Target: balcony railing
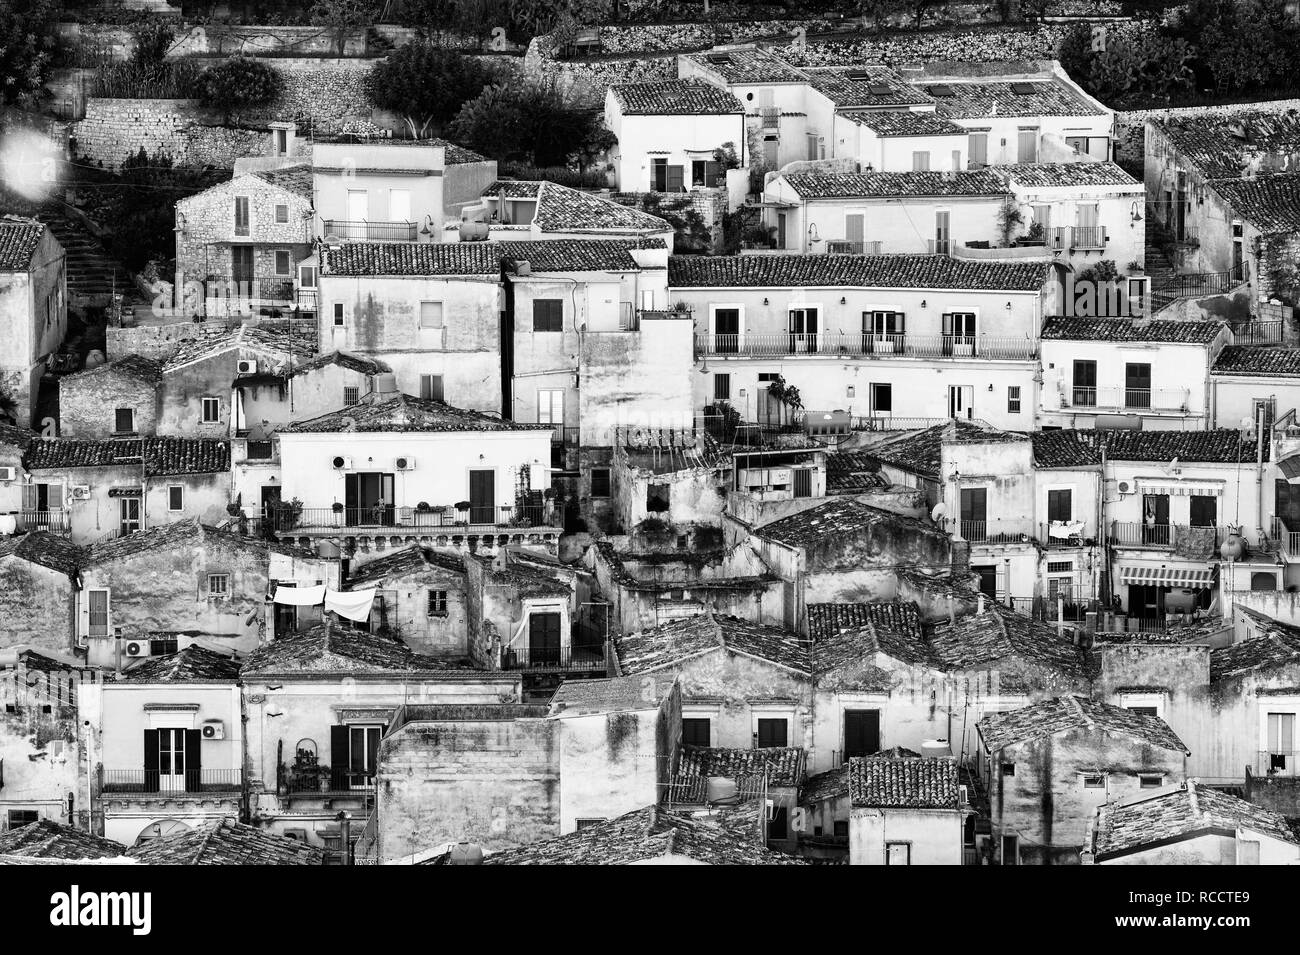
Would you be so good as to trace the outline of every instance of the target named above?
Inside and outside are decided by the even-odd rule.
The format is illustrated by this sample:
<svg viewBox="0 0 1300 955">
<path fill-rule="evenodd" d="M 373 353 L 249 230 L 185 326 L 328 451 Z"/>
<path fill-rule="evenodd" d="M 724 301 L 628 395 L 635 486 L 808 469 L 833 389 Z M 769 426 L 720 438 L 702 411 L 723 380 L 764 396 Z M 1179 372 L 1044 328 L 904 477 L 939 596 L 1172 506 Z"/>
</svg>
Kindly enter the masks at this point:
<svg viewBox="0 0 1300 955">
<path fill-rule="evenodd" d="M 369 771 L 354 771 L 346 768 L 314 767 L 310 769 L 300 769 L 290 766 L 280 766 L 278 773 L 278 793 L 286 798 L 335 798 L 349 796 L 368 798 L 374 795 L 376 783 L 374 772 Z"/>
<path fill-rule="evenodd" d="M 1061 250 L 1097 251 L 1106 249 L 1107 237 L 1104 227 L 1098 226 L 1074 226 L 1072 227 L 1058 227 L 1051 230 L 1050 237 L 1050 248 Z"/>
<path fill-rule="evenodd" d="M 827 240 L 827 252 L 833 254 L 877 255 L 881 253 L 882 242 L 878 240 L 872 241 Z"/>
<path fill-rule="evenodd" d="M 907 417 L 887 415 L 877 415 L 873 416 L 853 416 L 851 422 L 851 430 L 858 431 L 891 431 L 922 430 L 949 423 L 950 418 L 933 418 Z"/>
<path fill-rule="evenodd" d="M 1281 555 L 1287 562 L 1300 561 L 1300 532 L 1291 530 L 1283 518 L 1275 515 L 1273 522 L 1273 535 L 1279 543 Z"/>
<path fill-rule="evenodd" d="M 1266 750 L 1257 752 L 1253 774 L 1259 776 L 1273 776 L 1294 777 L 1300 774 L 1296 771 L 1300 765 L 1300 751 L 1293 750 L 1279 751 Z"/>
<path fill-rule="evenodd" d="M 1038 342 L 1026 337 L 890 334 L 879 335 L 871 333 L 851 333 L 719 334 L 696 336 L 696 355 L 761 357 L 796 355 L 809 355 L 861 357 L 891 357 L 948 358 L 977 356 L 992 359 L 1015 360 L 1032 360 L 1038 356 Z"/>
<path fill-rule="evenodd" d="M 759 111 L 761 122 L 762 129 L 774 129 L 779 127 L 780 119 L 780 109 L 776 107 L 762 107 Z"/>
<path fill-rule="evenodd" d="M 448 532 L 461 532 L 512 527 L 554 527 L 557 519 L 553 508 L 546 505 L 472 507 L 465 510 L 449 506 L 422 511 L 411 507 L 388 506 L 354 508 L 312 507 L 296 512 L 290 506 L 272 509 L 254 518 L 261 521 L 263 530 L 278 534 L 338 530 L 345 532 L 381 528 L 392 528 L 398 530 L 444 530 Z"/>
<path fill-rule="evenodd" d="M 357 220 L 325 219 L 323 225 L 325 236 L 335 236 L 346 241 L 417 241 L 417 224 L 403 221 Z"/>
<path fill-rule="evenodd" d="M 184 794 L 239 793 L 243 785 L 243 771 L 239 769 L 202 769 L 186 771 L 176 774 L 164 773 L 158 770 L 134 769 L 102 769 L 100 791 L 105 794 L 126 794 L 163 797 Z"/>
<path fill-rule="evenodd" d="M 953 241 L 950 239 L 929 239 L 927 242 L 928 251 L 932 254 L 942 254 L 946 255 L 951 253 L 953 246 Z"/>
<path fill-rule="evenodd" d="M 1038 540 L 1048 548 L 1069 548 L 1087 545 L 1095 542 L 1096 533 L 1083 522 L 1069 522 L 1060 521 L 1047 523 L 1040 525 Z"/>
<path fill-rule="evenodd" d="M 1162 549 L 1178 549 L 1189 553 L 1202 552 L 1209 558 L 1234 530 L 1225 526 L 1194 526 L 1179 524 L 1162 524 L 1112 521 L 1109 537 L 1111 544 L 1124 547 Z"/>
<path fill-rule="evenodd" d="M 1071 386 L 1062 393 L 1062 407 L 1073 408 L 1107 408 L 1140 411 L 1188 411 L 1189 393 L 1188 389 L 1157 389 L 1147 388 Z"/>
<path fill-rule="evenodd" d="M 25 510 L 16 513 L 16 531 L 21 532 L 39 530 L 58 535 L 68 535 L 70 531 L 70 513 L 63 510 Z"/>
<path fill-rule="evenodd" d="M 503 649 L 501 656 L 501 669 L 513 671 L 579 671 L 606 672 L 606 652 L 604 645 L 572 645 L 553 647 L 527 646 L 510 647 Z"/>
<path fill-rule="evenodd" d="M 969 542 L 977 544 L 1000 544 L 1023 543 L 1033 540 L 1035 528 L 1031 521 L 1000 520 L 962 520 L 958 521 L 958 527 L 961 537 Z"/>
</svg>

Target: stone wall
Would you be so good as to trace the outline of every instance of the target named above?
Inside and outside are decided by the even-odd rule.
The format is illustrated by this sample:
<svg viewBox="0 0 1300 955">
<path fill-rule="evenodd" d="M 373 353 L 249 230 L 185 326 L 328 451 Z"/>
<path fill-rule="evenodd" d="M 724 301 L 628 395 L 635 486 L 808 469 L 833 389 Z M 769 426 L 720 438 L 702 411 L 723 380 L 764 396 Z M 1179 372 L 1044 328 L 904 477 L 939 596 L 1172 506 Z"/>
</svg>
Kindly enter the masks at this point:
<svg viewBox="0 0 1300 955">
<path fill-rule="evenodd" d="M 0 648 L 24 644 L 38 650 L 69 652 L 73 644 L 73 589 L 71 579 L 64 573 L 10 555 L 0 560 Z"/>
<path fill-rule="evenodd" d="M 181 342 L 186 342 L 196 338 L 219 338 L 230 331 L 225 322 L 176 322 L 165 325 L 140 325 L 123 328 L 111 325 L 105 331 L 105 350 L 109 359 L 120 358 L 124 355 L 143 355 L 147 358 L 163 359 L 172 357 Z"/>
<path fill-rule="evenodd" d="M 142 435 L 155 434 L 160 402 L 158 382 L 145 380 L 136 375 L 109 369 L 100 369 L 62 377 L 58 380 L 59 394 L 59 432 L 61 437 L 91 439 L 112 438 L 115 427 L 115 408 L 134 408 L 136 432 Z"/>
<path fill-rule="evenodd" d="M 1300 99 L 1281 100 L 1162 109 L 1140 110 L 1117 112 L 1115 118 L 1115 161 L 1141 177 L 1145 154 L 1145 121 L 1155 118 L 1214 115 L 1221 116 L 1254 111 L 1283 112 L 1300 109 Z"/>
</svg>

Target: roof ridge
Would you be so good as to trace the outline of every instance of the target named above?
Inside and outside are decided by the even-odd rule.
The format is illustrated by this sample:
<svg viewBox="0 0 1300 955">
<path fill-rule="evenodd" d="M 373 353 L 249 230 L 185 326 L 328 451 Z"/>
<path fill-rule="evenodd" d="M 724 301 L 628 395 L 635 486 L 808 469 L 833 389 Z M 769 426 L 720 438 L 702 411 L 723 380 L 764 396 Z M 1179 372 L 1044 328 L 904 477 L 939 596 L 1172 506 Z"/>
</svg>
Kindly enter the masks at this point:
<svg viewBox="0 0 1300 955">
<path fill-rule="evenodd" d="M 1189 777 L 1186 781 L 1186 787 L 1192 812 L 1194 816 L 1199 818 L 1203 815 L 1195 787 L 1195 780 Z"/>
<path fill-rule="evenodd" d="M 1077 716 L 1090 728 L 1096 727 L 1096 723 L 1092 716 L 1085 711 L 1082 705 L 1078 694 L 1070 693 L 1065 695 L 1071 707 Z"/>
</svg>

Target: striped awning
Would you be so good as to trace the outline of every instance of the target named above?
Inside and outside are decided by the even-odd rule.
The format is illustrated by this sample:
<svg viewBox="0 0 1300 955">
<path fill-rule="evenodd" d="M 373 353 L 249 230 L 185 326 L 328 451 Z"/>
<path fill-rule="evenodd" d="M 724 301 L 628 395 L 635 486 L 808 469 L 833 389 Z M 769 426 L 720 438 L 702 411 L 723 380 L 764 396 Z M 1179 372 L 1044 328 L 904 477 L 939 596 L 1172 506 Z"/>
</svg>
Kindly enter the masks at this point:
<svg viewBox="0 0 1300 955">
<path fill-rule="evenodd" d="M 1223 494 L 1226 481 L 1220 480 L 1181 480 L 1137 477 L 1140 492 L 1154 494 L 1215 496 Z"/>
<path fill-rule="evenodd" d="M 1194 589 L 1212 587 L 1214 580 L 1214 571 L 1207 569 L 1138 566 L 1134 567 L 1121 567 L 1120 572 L 1120 580 L 1121 584 L 1164 586 L 1186 589 Z"/>
<path fill-rule="evenodd" d="M 143 488 L 139 486 L 128 486 L 126 487 L 113 487 L 108 490 L 109 497 L 143 497 Z"/>
</svg>

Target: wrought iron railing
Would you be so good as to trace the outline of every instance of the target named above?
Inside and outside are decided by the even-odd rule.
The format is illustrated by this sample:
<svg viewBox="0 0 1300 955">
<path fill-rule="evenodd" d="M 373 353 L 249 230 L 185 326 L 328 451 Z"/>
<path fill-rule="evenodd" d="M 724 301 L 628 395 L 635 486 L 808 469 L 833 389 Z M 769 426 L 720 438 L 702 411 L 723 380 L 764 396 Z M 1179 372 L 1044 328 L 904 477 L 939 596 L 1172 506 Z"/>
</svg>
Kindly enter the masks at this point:
<svg viewBox="0 0 1300 955">
<path fill-rule="evenodd" d="M 501 669 L 513 671 L 552 671 L 559 670 L 604 672 L 606 668 L 606 648 L 602 645 L 591 645 L 547 646 L 529 645 L 504 648 L 501 654 Z"/>
<path fill-rule="evenodd" d="M 882 244 L 880 240 L 872 241 L 827 240 L 827 253 L 837 254 L 876 255 L 881 253 Z"/>
<path fill-rule="evenodd" d="M 1028 520 L 970 520 L 962 519 L 957 524 L 962 538 L 972 543 L 995 544 L 1025 543 L 1033 540 L 1035 529 L 1033 522 Z"/>
<path fill-rule="evenodd" d="M 868 332 L 838 333 L 727 334 L 697 335 L 695 345 L 697 355 L 712 356 L 732 355 L 754 357 L 816 354 L 825 356 L 874 357 L 896 356 L 934 358 L 978 356 L 991 359 L 1032 360 L 1038 356 L 1038 343 L 1029 337 L 944 335 L 878 334 Z"/>
<path fill-rule="evenodd" d="M 1132 410 L 1184 411 L 1188 409 L 1189 389 L 1160 389 L 1111 386 L 1101 388 L 1090 386 L 1071 386 L 1062 392 L 1062 406 L 1078 408 L 1110 408 Z"/>
<path fill-rule="evenodd" d="M 165 796 L 180 794 L 233 793 L 241 791 L 243 784 L 243 771 L 239 769 L 201 769 L 187 770 L 174 774 L 151 769 L 101 769 L 100 791 L 105 794 L 127 794 Z"/>
<path fill-rule="evenodd" d="M 482 528 L 547 527 L 555 525 L 556 515 L 550 505 L 445 507 L 433 507 L 427 510 L 389 505 L 377 505 L 363 508 L 305 507 L 300 510 L 287 506 L 250 514 L 250 520 L 260 521 L 263 529 L 272 533 L 291 533 L 299 531 L 357 530 L 371 528 L 385 528 L 422 530 L 444 529 L 451 531 Z"/>
<path fill-rule="evenodd" d="M 324 235 L 329 236 L 336 236 L 340 239 L 352 241 L 417 241 L 417 223 L 402 221 L 360 220 L 348 220 L 326 219 L 323 223 Z"/>
<path fill-rule="evenodd" d="M 280 794 L 287 797 L 301 797 L 354 795 L 360 799 L 374 795 L 377 779 L 372 771 L 360 771 L 343 768 L 320 767 L 298 768 L 291 766 L 281 766 L 277 774 L 277 787 Z"/>
<path fill-rule="evenodd" d="M 22 532 L 40 530 L 59 535 L 66 535 L 70 533 L 70 515 L 68 511 L 62 510 L 23 510 L 15 514 L 17 531 Z"/>
</svg>

